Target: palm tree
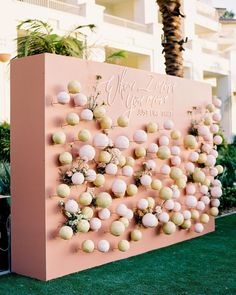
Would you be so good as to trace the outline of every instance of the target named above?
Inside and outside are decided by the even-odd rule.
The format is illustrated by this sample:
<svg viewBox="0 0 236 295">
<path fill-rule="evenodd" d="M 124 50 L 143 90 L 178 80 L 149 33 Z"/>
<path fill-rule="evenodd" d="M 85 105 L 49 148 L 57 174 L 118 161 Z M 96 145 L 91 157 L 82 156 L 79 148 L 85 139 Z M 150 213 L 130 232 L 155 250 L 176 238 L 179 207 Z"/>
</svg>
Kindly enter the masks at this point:
<svg viewBox="0 0 236 295">
<path fill-rule="evenodd" d="M 182 37 L 181 26 L 181 18 L 185 16 L 183 16 L 180 11 L 181 4 L 181 0 L 156 0 L 157 4 L 159 5 L 160 11 L 162 15 L 162 19 L 164 35 L 162 43 L 163 49 L 165 56 L 166 73 L 170 75 L 176 76 L 183 77 L 183 58 L 182 54 L 183 48 L 183 43 L 185 43 Z"/>
<path fill-rule="evenodd" d="M 86 28 L 92 31 L 94 30 L 95 26 L 94 24 L 82 25 L 75 28 L 74 30 L 63 36 L 59 36 L 53 32 L 53 28 L 47 23 L 40 20 L 34 19 L 29 19 L 22 22 L 17 26 L 18 32 L 23 34 L 18 36 L 17 41 L 18 47 L 18 51 L 17 58 L 43 53 L 53 53 L 61 55 L 71 56 L 78 57 L 83 57 L 86 55 L 87 47 L 86 37 L 81 31 L 81 29 Z"/>
</svg>

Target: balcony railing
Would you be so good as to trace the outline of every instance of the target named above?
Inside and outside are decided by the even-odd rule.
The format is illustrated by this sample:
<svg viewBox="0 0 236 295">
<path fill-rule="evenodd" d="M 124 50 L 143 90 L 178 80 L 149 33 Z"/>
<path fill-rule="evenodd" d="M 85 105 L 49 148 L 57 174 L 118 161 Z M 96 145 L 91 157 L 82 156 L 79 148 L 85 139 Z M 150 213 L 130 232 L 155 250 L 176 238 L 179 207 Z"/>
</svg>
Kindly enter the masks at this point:
<svg viewBox="0 0 236 295">
<path fill-rule="evenodd" d="M 150 26 L 148 25 L 143 24 L 139 23 L 129 20 L 115 16 L 108 14 L 104 14 L 104 21 L 114 25 L 120 26 L 135 30 L 141 31 L 147 33 L 151 33 Z"/>
<path fill-rule="evenodd" d="M 197 13 L 198 13 L 203 16 L 207 17 L 213 20 L 218 22 L 219 20 L 219 16 L 217 10 L 213 7 L 212 7 L 205 3 L 198 0 L 196 2 L 196 7 Z"/>
<path fill-rule="evenodd" d="M 73 14 L 80 15 L 80 9 L 79 5 L 75 5 L 67 3 L 61 1 L 53 0 L 18 0 L 16 1 L 30 4 L 44 7 L 57 10 L 64 12 Z"/>
</svg>

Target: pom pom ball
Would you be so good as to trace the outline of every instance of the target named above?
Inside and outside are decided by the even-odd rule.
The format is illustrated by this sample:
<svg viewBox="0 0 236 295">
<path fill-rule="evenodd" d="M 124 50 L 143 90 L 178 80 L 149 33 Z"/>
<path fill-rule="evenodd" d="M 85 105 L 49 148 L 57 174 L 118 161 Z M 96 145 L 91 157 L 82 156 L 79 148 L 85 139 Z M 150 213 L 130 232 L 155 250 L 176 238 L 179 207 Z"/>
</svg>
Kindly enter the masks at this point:
<svg viewBox="0 0 236 295">
<path fill-rule="evenodd" d="M 102 133 L 98 133 L 100 134 L 96 134 L 93 139 L 93 144 L 96 148 L 101 149 L 102 149 L 106 148 L 109 144 L 109 138 L 107 137 L 108 136 Z"/>
<path fill-rule="evenodd" d="M 143 130 L 137 130 L 134 132 L 133 139 L 134 141 L 138 143 L 143 143 L 147 141 L 147 133 Z"/>
<path fill-rule="evenodd" d="M 167 187 L 162 187 L 164 188 L 161 188 L 159 195 L 162 200 L 168 200 L 172 198 L 173 196 L 173 192 L 171 188 Z"/>
<path fill-rule="evenodd" d="M 102 223 L 101 225 L 101 220 L 99 218 L 93 217 L 95 218 L 91 218 L 90 223 L 90 229 L 93 231 L 98 231 L 101 227 Z"/>
<path fill-rule="evenodd" d="M 88 192 L 84 192 L 80 194 L 78 202 L 80 202 L 78 203 L 84 206 L 86 206 L 90 205 L 93 199 L 92 195 Z"/>
<path fill-rule="evenodd" d="M 120 179 L 117 179 L 113 181 L 111 189 L 115 196 L 120 198 L 124 197 L 127 186 L 125 182 L 124 181 Z"/>
<path fill-rule="evenodd" d="M 105 179 L 104 175 L 100 174 L 98 174 L 97 173 L 96 178 L 93 182 L 93 184 L 97 187 L 99 187 L 103 186 L 104 182 L 105 184 Z"/>
<path fill-rule="evenodd" d="M 173 234 L 176 230 L 176 225 L 171 221 L 169 221 L 163 225 L 163 229 L 162 227 L 164 233 L 168 235 Z"/>
<path fill-rule="evenodd" d="M 142 236 L 142 232 L 140 230 L 136 229 L 132 231 L 131 234 L 131 240 L 133 241 L 137 241 L 141 240 Z"/>
<path fill-rule="evenodd" d="M 101 192 L 97 195 L 96 200 L 96 202 L 97 206 L 102 208 L 106 208 L 110 206 L 112 202 L 112 198 L 109 193 L 105 192 Z"/>
<path fill-rule="evenodd" d="M 129 250 L 130 248 L 130 243 L 126 240 L 123 240 L 119 241 L 118 245 L 118 249 L 123 252 L 125 252 Z"/>
<path fill-rule="evenodd" d="M 104 253 L 108 252 L 110 248 L 110 244 L 109 241 L 105 240 L 100 240 L 98 243 L 97 247 L 99 251 Z"/>
<path fill-rule="evenodd" d="M 67 86 L 67 88 L 69 92 L 69 93 L 74 94 L 79 93 L 81 90 L 81 86 L 80 82 L 76 81 L 77 80 L 73 80 L 69 82 Z"/>
<path fill-rule="evenodd" d="M 71 164 L 73 159 L 71 153 L 69 152 L 64 152 L 60 154 L 59 157 L 59 162 L 63 165 Z"/>
<path fill-rule="evenodd" d="M 63 104 L 69 103 L 70 101 L 70 96 L 67 92 L 63 91 L 61 93 L 60 91 L 57 95 L 57 99 L 58 103 Z"/>
<path fill-rule="evenodd" d="M 137 208 L 141 210 L 144 210 L 148 208 L 148 204 L 149 205 L 147 200 L 143 198 L 139 200 L 137 204 Z"/>
<path fill-rule="evenodd" d="M 81 146 L 79 150 L 79 154 L 80 158 L 84 160 L 85 161 L 90 161 L 94 159 L 95 155 L 95 149 L 90 145 L 85 145 Z"/>
<path fill-rule="evenodd" d="M 59 184 L 61 185 L 58 185 L 56 192 L 58 196 L 64 198 L 69 196 L 70 194 L 70 187 L 68 185 L 64 184 Z"/>
<path fill-rule="evenodd" d="M 72 183 L 75 185 L 79 185 L 83 184 L 84 180 L 84 176 L 81 172 L 77 172 L 73 174 L 71 178 Z"/>
<path fill-rule="evenodd" d="M 186 197 L 185 203 L 187 207 L 192 208 L 196 207 L 197 203 L 197 200 L 195 196 L 189 195 Z"/>
<path fill-rule="evenodd" d="M 163 223 L 167 223 L 169 220 L 169 214 L 167 212 L 163 212 L 158 215 L 158 220 Z"/>
<path fill-rule="evenodd" d="M 65 211 L 66 211 L 70 213 L 75 213 L 77 212 L 79 208 L 78 204 L 75 200 L 71 199 L 72 200 L 68 200 L 65 204 Z"/>
<path fill-rule="evenodd" d="M 59 132 L 55 132 L 52 136 L 52 139 L 54 144 L 64 144 L 66 140 L 66 136 L 64 132 L 61 131 L 57 131 Z"/>
<path fill-rule="evenodd" d="M 143 216 L 142 220 L 142 224 L 146 227 L 156 227 L 158 224 L 158 220 L 155 215 L 154 215 L 151 213 L 147 213 Z"/>
<path fill-rule="evenodd" d="M 62 226 L 59 232 L 59 236 L 63 239 L 65 240 L 69 240 L 71 239 L 73 235 L 73 231 L 71 227 L 67 226 Z"/>
<path fill-rule="evenodd" d="M 87 253 L 92 253 L 94 250 L 95 246 L 93 241 L 91 240 L 85 240 L 84 242 L 83 240 L 82 246 L 82 250 Z"/>
<path fill-rule="evenodd" d="M 109 209 L 107 208 L 105 208 L 98 211 L 98 216 L 101 220 L 105 220 L 109 219 L 111 214 Z"/>
<path fill-rule="evenodd" d="M 119 236 L 123 234 L 125 230 L 125 225 L 120 221 L 114 221 L 111 223 L 110 230 L 111 234 L 115 236 Z"/>
<path fill-rule="evenodd" d="M 129 139 L 125 136 L 118 136 L 115 140 L 115 147 L 121 150 L 124 150 L 129 148 Z"/>
<path fill-rule="evenodd" d="M 82 93 L 79 93 L 75 95 L 73 99 L 74 100 L 74 104 L 77 106 L 84 106 L 86 105 L 88 100 L 86 95 Z"/>
<path fill-rule="evenodd" d="M 81 119 L 85 121 L 92 121 L 93 119 L 93 112 L 89 109 L 83 109 L 81 113 L 80 114 Z"/>
<path fill-rule="evenodd" d="M 77 228 L 78 232 L 80 232 L 84 233 L 88 232 L 90 228 L 90 224 L 87 220 L 83 219 L 79 220 L 77 224 Z"/>
<path fill-rule="evenodd" d="M 118 170 L 117 164 L 116 166 L 114 163 L 108 163 L 110 164 L 106 165 L 105 170 L 106 174 L 112 175 L 116 175 Z"/>
</svg>

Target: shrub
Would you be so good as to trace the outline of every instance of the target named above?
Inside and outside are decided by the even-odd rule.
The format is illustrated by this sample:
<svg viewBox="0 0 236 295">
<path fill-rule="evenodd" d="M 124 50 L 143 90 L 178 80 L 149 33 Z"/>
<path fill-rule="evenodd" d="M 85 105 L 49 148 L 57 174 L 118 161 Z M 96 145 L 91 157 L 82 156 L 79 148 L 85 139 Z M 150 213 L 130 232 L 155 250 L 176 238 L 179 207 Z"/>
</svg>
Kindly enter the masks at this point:
<svg viewBox="0 0 236 295">
<path fill-rule="evenodd" d="M 10 167 L 9 163 L 1 163 L 0 166 L 0 195 L 6 195 L 6 196 L 10 195 Z"/>
<path fill-rule="evenodd" d="M 5 122 L 0 125 L 0 162 L 10 162 L 10 125 L 6 122 Z"/>
<path fill-rule="evenodd" d="M 220 199 L 220 212 L 233 208 L 236 208 L 236 187 L 226 187 L 228 188 L 223 188 L 223 194 Z"/>
</svg>

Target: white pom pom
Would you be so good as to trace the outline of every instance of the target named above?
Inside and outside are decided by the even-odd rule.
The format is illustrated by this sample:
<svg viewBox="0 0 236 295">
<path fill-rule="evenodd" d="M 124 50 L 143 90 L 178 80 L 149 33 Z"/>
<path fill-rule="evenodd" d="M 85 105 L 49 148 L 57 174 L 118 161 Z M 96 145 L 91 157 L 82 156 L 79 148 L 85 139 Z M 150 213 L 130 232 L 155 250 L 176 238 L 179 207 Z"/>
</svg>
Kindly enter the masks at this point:
<svg viewBox="0 0 236 295">
<path fill-rule="evenodd" d="M 121 216 L 124 217 L 126 216 L 128 208 L 127 207 L 125 204 L 119 204 L 116 208 L 116 213 Z"/>
<path fill-rule="evenodd" d="M 96 173 L 93 169 L 89 169 L 86 171 L 86 175 L 85 180 L 89 182 L 93 182 L 96 178 Z"/>
<path fill-rule="evenodd" d="M 129 139 L 125 136 L 118 136 L 115 140 L 115 147 L 121 150 L 124 150 L 129 148 Z"/>
<path fill-rule="evenodd" d="M 171 170 L 170 166 L 166 164 L 165 164 L 161 166 L 160 169 L 160 173 L 164 175 L 169 175 Z"/>
<path fill-rule="evenodd" d="M 152 170 L 154 170 L 156 168 L 156 164 L 154 160 L 148 160 L 146 163 L 146 165 L 147 169 Z"/>
<path fill-rule="evenodd" d="M 176 187 L 172 187 L 173 194 L 172 197 L 174 199 L 178 199 L 180 196 L 180 190 Z"/>
<path fill-rule="evenodd" d="M 199 211 L 203 211 L 205 209 L 205 205 L 203 201 L 198 201 L 197 204 L 196 209 L 201 210 Z"/>
<path fill-rule="evenodd" d="M 214 168 L 210 168 L 210 175 L 214 177 L 216 177 L 218 175 L 218 171 L 217 168 L 213 167 Z"/>
<path fill-rule="evenodd" d="M 83 120 L 88 121 L 92 121 L 93 119 L 93 112 L 89 109 L 84 109 L 80 114 L 80 118 Z"/>
<path fill-rule="evenodd" d="M 108 208 L 104 208 L 98 211 L 98 217 L 103 220 L 105 220 L 109 219 L 111 214 L 109 209 Z"/>
<path fill-rule="evenodd" d="M 70 213 L 76 213 L 78 211 L 79 207 L 78 203 L 74 200 L 70 199 L 72 200 L 68 200 L 65 204 L 65 210 L 69 212 Z"/>
<path fill-rule="evenodd" d="M 204 226 L 200 223 L 196 223 L 194 226 L 194 228 L 195 232 L 200 233 L 204 230 Z"/>
<path fill-rule="evenodd" d="M 134 214 L 132 210 L 130 209 L 128 209 L 125 217 L 129 220 L 131 220 L 132 219 Z"/>
<path fill-rule="evenodd" d="M 91 219 L 90 222 L 90 229 L 94 231 L 96 231 L 100 229 L 102 224 L 101 225 L 101 220 L 98 218 L 95 217 Z"/>
<path fill-rule="evenodd" d="M 115 195 L 115 196 L 120 197 L 124 197 L 127 186 L 125 182 L 124 181 L 120 179 L 117 179 L 113 181 L 111 189 L 112 191 Z"/>
<path fill-rule="evenodd" d="M 163 212 L 158 215 L 158 220 L 163 223 L 165 223 L 169 221 L 169 214 L 167 212 Z"/>
<path fill-rule="evenodd" d="M 211 145 L 207 144 L 203 144 L 201 150 L 202 148 L 202 152 L 209 153 L 210 153 L 211 149 Z"/>
<path fill-rule="evenodd" d="M 76 106 L 85 106 L 87 103 L 87 96 L 81 93 L 79 93 L 75 95 L 74 98 L 74 102 Z"/>
<path fill-rule="evenodd" d="M 207 155 L 207 159 L 205 163 L 206 166 L 213 167 L 216 163 L 216 158 L 212 155 Z"/>
<path fill-rule="evenodd" d="M 214 134 L 219 132 L 219 126 L 216 124 L 212 124 L 210 127 L 210 131 Z"/>
<path fill-rule="evenodd" d="M 206 194 L 208 193 L 208 187 L 205 185 L 201 185 L 199 190 L 200 190 L 201 193 L 205 195 Z"/>
<path fill-rule="evenodd" d="M 140 181 L 143 186 L 150 186 L 152 181 L 152 180 L 151 176 L 150 176 L 146 174 L 145 174 L 141 176 Z"/>
<path fill-rule="evenodd" d="M 188 161 L 185 165 L 185 168 L 187 172 L 193 173 L 195 169 L 195 167 L 193 163 L 189 162 Z"/>
<path fill-rule="evenodd" d="M 151 213 L 147 213 L 143 216 L 142 220 L 142 224 L 146 227 L 154 227 L 158 225 L 158 221 L 156 217 L 156 216 Z"/>
<path fill-rule="evenodd" d="M 134 132 L 133 139 L 134 141 L 138 143 L 143 143 L 147 141 L 147 133 L 143 130 L 137 130 Z"/>
<path fill-rule="evenodd" d="M 150 153 L 157 153 L 158 149 L 158 145 L 154 143 L 153 143 L 149 144 L 149 145 L 147 149 L 147 152 Z"/>
<path fill-rule="evenodd" d="M 163 125 L 163 126 L 166 130 L 170 130 L 174 128 L 174 124 L 172 120 L 166 120 Z"/>
<path fill-rule="evenodd" d="M 148 208 L 148 201 L 145 199 L 143 198 L 139 200 L 137 204 L 137 208 L 141 210 L 144 210 Z"/>
<path fill-rule="evenodd" d="M 102 149 L 106 148 L 109 144 L 109 138 L 107 137 L 108 136 L 102 133 L 98 133 L 100 134 L 96 134 L 93 139 L 93 144 L 96 148 L 101 149 Z"/>
<path fill-rule="evenodd" d="M 198 129 L 198 134 L 201 136 L 205 136 L 209 134 L 209 128 L 207 126 L 203 125 L 201 126 L 199 126 Z"/>
<path fill-rule="evenodd" d="M 84 160 L 85 161 L 90 161 L 94 159 L 95 155 L 95 149 L 90 145 L 83 145 L 79 150 L 79 154 L 80 158 Z"/>
<path fill-rule="evenodd" d="M 133 168 L 131 166 L 127 165 L 122 168 L 122 173 L 124 176 L 131 177 L 133 174 Z"/>
<path fill-rule="evenodd" d="M 63 91 L 61 93 L 60 91 L 57 95 L 57 99 L 58 103 L 63 104 L 69 103 L 70 99 L 70 96 L 67 92 Z"/>
<path fill-rule="evenodd" d="M 168 146 L 169 144 L 169 140 L 168 136 L 162 135 L 159 139 L 159 145 L 162 146 Z"/>
<path fill-rule="evenodd" d="M 184 210 L 183 213 L 184 219 L 186 219 L 186 220 L 191 218 L 191 212 L 188 210 Z"/>
<path fill-rule="evenodd" d="M 177 212 L 181 210 L 181 204 L 179 202 L 175 202 L 174 205 L 173 211 Z"/>
<path fill-rule="evenodd" d="M 217 198 L 221 197 L 222 195 L 222 191 L 221 187 L 217 186 L 213 187 L 212 187 L 210 191 L 211 192 L 211 196 Z"/>
<path fill-rule="evenodd" d="M 196 207 L 197 203 L 197 200 L 195 196 L 190 195 L 186 197 L 186 202 L 185 202 L 187 207 L 192 208 Z"/>
<path fill-rule="evenodd" d="M 117 164 L 116 166 L 114 163 L 108 163 L 110 164 L 106 165 L 105 170 L 106 174 L 112 175 L 116 175 L 118 170 Z"/>
<path fill-rule="evenodd" d="M 213 103 L 215 107 L 220 108 L 222 104 L 221 100 L 216 97 L 213 98 Z"/>
<path fill-rule="evenodd" d="M 190 151 L 189 157 L 189 161 L 193 162 L 197 162 L 199 158 L 199 154 L 196 152 L 192 151 L 191 153 Z"/>
<path fill-rule="evenodd" d="M 169 149 L 171 150 L 171 155 L 175 156 L 179 156 L 181 151 L 180 149 L 181 148 L 177 146 L 173 146 Z"/>
<path fill-rule="evenodd" d="M 104 252 L 104 253 L 108 252 L 110 248 L 110 244 L 109 241 L 105 240 L 100 240 L 98 243 L 97 247 L 100 252 Z"/>
<path fill-rule="evenodd" d="M 202 196 L 200 200 L 206 205 L 209 205 L 210 201 L 210 198 L 207 196 Z"/>
<path fill-rule="evenodd" d="M 193 184 L 187 184 L 186 189 L 186 193 L 190 195 L 191 195 L 195 194 L 196 190 L 195 185 Z"/>
<path fill-rule="evenodd" d="M 221 181 L 217 179 L 213 179 L 211 183 L 212 183 L 213 186 L 220 186 L 221 187 L 222 186 Z"/>
<path fill-rule="evenodd" d="M 171 159 L 171 164 L 174 166 L 179 166 L 181 163 L 181 158 L 178 156 L 173 156 Z"/>
<path fill-rule="evenodd" d="M 220 206 L 220 202 L 219 199 L 212 199 L 211 202 L 211 206 L 214 207 L 219 207 Z"/>
<path fill-rule="evenodd" d="M 164 204 L 164 208 L 168 210 L 173 210 L 174 208 L 175 202 L 174 201 L 170 199 L 171 200 L 167 200 Z"/>
<path fill-rule="evenodd" d="M 76 185 L 80 185 L 83 184 L 84 180 L 84 176 L 81 172 L 77 172 L 73 174 L 71 178 L 72 183 Z"/>
</svg>

